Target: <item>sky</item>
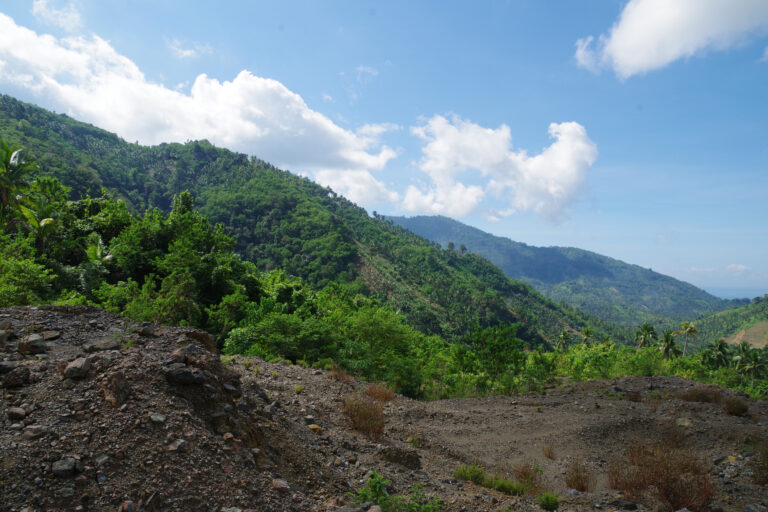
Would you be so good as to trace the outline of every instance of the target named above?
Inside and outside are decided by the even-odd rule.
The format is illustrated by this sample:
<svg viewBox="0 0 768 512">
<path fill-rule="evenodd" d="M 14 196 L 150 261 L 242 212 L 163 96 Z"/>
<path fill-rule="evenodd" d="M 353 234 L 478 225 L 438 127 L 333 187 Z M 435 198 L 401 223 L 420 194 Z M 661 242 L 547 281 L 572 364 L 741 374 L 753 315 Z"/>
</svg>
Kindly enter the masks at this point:
<svg viewBox="0 0 768 512">
<path fill-rule="evenodd" d="M 118 133 L 128 141 L 146 144 L 205 139 L 219 146 L 253 155 L 330 187 L 372 212 L 391 215 L 446 215 L 499 236 L 538 246 L 572 246 L 594 251 L 679 278 L 723 297 L 754 297 L 768 292 L 768 3 L 764 0 L 603 0 L 371 1 L 224 1 L 215 3 L 169 0 L 8 0 L 0 3 L 0 92 Z"/>
</svg>

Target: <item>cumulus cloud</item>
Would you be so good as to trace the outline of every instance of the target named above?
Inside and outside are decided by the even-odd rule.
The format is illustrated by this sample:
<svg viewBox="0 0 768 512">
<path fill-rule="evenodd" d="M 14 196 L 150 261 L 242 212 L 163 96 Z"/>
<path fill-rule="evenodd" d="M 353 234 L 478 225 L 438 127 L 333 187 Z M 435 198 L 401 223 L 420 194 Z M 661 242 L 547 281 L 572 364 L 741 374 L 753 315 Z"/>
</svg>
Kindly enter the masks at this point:
<svg viewBox="0 0 768 512">
<path fill-rule="evenodd" d="M 431 118 L 422 126 L 413 127 L 410 131 L 426 143 L 422 149 L 423 156 L 417 166 L 430 177 L 431 185 L 425 190 L 412 185 L 407 189 L 403 206 L 410 211 L 462 216 L 473 212 L 484 197 L 490 194 L 509 202 L 510 209 L 492 214 L 495 218 L 515 212 L 530 211 L 553 222 L 562 221 L 584 184 L 587 173 L 598 156 L 596 145 L 590 140 L 583 126 L 575 122 L 553 123 L 549 125 L 549 134 L 555 141 L 536 156 L 529 156 L 525 150 L 512 150 L 510 128 L 505 124 L 496 129 L 489 129 L 455 116 L 448 118 L 439 115 Z M 467 173 L 484 180 L 484 186 L 465 184 L 458 179 Z"/>
<path fill-rule="evenodd" d="M 388 189 L 385 184 L 378 180 L 369 172 L 365 170 L 342 171 L 336 170 L 321 170 L 314 173 L 315 180 L 320 184 L 331 188 L 355 203 L 367 205 L 397 202 L 399 198 L 398 193 Z"/>
<path fill-rule="evenodd" d="M 580 66 L 595 72 L 599 67 L 611 67 L 621 79 L 661 68 L 679 59 L 693 56 L 708 50 L 724 50 L 744 41 L 755 34 L 768 32 L 768 3 L 764 0 L 630 0 L 608 34 L 601 35 L 596 39 L 591 36 L 577 40 L 575 58 Z"/>
<path fill-rule="evenodd" d="M 193 82 L 188 93 L 149 81 L 134 62 L 119 53 L 106 41 L 97 36 L 56 38 L 18 26 L 10 17 L 0 14 L 0 82 L 18 85 L 37 92 L 60 110 L 114 132 L 127 139 L 148 144 L 206 138 L 219 145 L 258 156 L 283 167 L 319 172 L 330 183 L 330 172 L 348 171 L 359 180 L 363 172 L 384 168 L 397 153 L 380 141 L 379 136 L 392 127 L 388 125 L 371 125 L 355 132 L 341 128 L 325 116 L 309 108 L 302 98 L 279 82 L 243 71 L 230 81 L 220 81 L 201 73 Z"/>
<path fill-rule="evenodd" d="M 81 28 L 81 19 L 79 11 L 72 2 L 63 7 L 58 9 L 51 4 L 50 0 L 34 0 L 31 13 L 36 17 L 49 24 L 57 26 L 71 32 Z"/>
<path fill-rule="evenodd" d="M 741 264 L 731 264 L 726 267 L 727 271 L 735 273 L 742 273 L 752 269 L 751 268 L 745 265 Z"/>
<path fill-rule="evenodd" d="M 186 59 L 195 58 L 201 55 L 212 53 L 212 48 L 206 43 L 195 43 L 185 46 L 179 39 L 174 39 L 166 41 L 166 45 L 174 57 L 181 59 Z"/>
</svg>

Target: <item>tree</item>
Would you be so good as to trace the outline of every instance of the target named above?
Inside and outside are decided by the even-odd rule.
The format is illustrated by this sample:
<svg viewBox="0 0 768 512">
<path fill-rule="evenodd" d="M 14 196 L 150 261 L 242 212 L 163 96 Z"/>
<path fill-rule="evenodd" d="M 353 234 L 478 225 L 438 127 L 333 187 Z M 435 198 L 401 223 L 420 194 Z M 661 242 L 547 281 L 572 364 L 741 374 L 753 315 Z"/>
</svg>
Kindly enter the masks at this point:
<svg viewBox="0 0 768 512">
<path fill-rule="evenodd" d="M 731 351 L 729 345 L 722 339 L 718 339 L 717 341 L 713 341 L 706 349 L 703 357 L 705 357 L 709 366 L 716 368 L 726 367 L 729 365 L 731 357 Z"/>
<path fill-rule="evenodd" d="M 29 185 L 28 179 L 30 174 L 37 169 L 36 163 L 25 155 L 21 147 L 15 146 L 9 146 L 5 140 L 0 140 L 0 222 L 6 222 L 18 205 L 22 193 L 28 189 Z"/>
<path fill-rule="evenodd" d="M 679 335 L 681 334 L 685 336 L 685 341 L 682 354 L 684 357 L 686 354 L 689 337 L 695 338 L 699 335 L 699 330 L 695 328 L 695 324 L 692 322 L 681 322 L 681 329 L 674 332 L 674 334 Z"/>
<path fill-rule="evenodd" d="M 594 331 L 589 327 L 584 327 L 580 333 L 582 337 L 582 343 L 586 346 L 590 346 L 594 339 Z"/>
<path fill-rule="evenodd" d="M 557 338 L 557 342 L 556 347 L 558 351 L 564 351 L 567 349 L 570 339 L 570 334 L 567 329 L 562 329 Z"/>
<path fill-rule="evenodd" d="M 635 340 L 637 344 L 638 349 L 642 348 L 650 344 L 657 338 L 657 334 L 653 326 L 646 322 L 645 321 L 638 329 L 635 334 Z"/>
<path fill-rule="evenodd" d="M 663 355 L 667 359 L 671 359 L 680 355 L 680 351 L 678 347 L 675 342 L 675 338 L 676 332 L 669 330 L 667 330 L 659 341 L 659 349 Z"/>
</svg>

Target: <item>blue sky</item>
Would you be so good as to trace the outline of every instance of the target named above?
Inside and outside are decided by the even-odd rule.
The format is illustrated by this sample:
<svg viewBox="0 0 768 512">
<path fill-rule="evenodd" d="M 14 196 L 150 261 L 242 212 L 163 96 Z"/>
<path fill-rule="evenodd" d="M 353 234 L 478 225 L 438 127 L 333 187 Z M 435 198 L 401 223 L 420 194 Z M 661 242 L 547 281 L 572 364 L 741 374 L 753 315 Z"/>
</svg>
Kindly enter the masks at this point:
<svg viewBox="0 0 768 512">
<path fill-rule="evenodd" d="M 330 186 L 372 211 L 397 215 L 444 214 L 495 234 L 534 245 L 565 245 L 585 248 L 668 274 L 723 295 L 752 296 L 768 292 L 768 2 L 757 0 L 487 1 L 220 2 L 217 6 L 173 0 L 20 0 L 0 7 L 0 91 L 114 131 L 128 140 L 145 143 L 206 138 L 221 146 L 251 154 Z"/>
</svg>

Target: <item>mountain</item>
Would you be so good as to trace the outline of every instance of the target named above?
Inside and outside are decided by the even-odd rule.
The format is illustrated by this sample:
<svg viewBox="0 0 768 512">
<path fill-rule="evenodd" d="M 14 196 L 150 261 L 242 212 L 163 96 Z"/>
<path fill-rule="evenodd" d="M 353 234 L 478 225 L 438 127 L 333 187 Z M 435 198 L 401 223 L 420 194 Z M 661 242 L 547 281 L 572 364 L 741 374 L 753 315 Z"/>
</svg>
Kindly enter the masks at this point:
<svg viewBox="0 0 768 512">
<path fill-rule="evenodd" d="M 22 145 L 37 158 L 42 172 L 56 177 L 72 189 L 72 196 L 100 196 L 102 189 L 125 200 L 136 212 L 152 206 L 168 211 L 174 195 L 189 189 L 195 200 L 195 207 L 212 221 L 222 223 L 237 240 L 237 252 L 263 270 L 282 268 L 318 289 L 334 281 L 349 284 L 393 306 L 414 327 L 427 334 L 438 334 L 450 340 L 462 339 L 476 327 L 519 322 L 518 335 L 531 344 L 545 344 L 563 329 L 575 332 L 590 324 L 596 335 L 620 337 L 620 333 L 607 323 L 547 299 L 523 282 L 510 280 L 496 267 L 479 256 L 449 251 L 363 210 L 331 190 L 254 158 L 216 147 L 206 141 L 150 146 L 131 144 L 104 130 L 2 95 L 0 99 L 0 135 L 11 143 Z"/>
<path fill-rule="evenodd" d="M 696 322 L 696 327 L 700 332 L 699 336 L 700 344 L 707 343 L 722 338 L 733 345 L 746 341 L 751 345 L 757 347 L 764 347 L 768 341 L 768 295 L 761 297 L 756 297 L 748 304 L 715 313 Z"/>
<path fill-rule="evenodd" d="M 463 245 L 469 252 L 480 254 L 499 267 L 509 278 L 524 281 L 552 300 L 565 303 L 615 324 L 632 327 L 647 321 L 661 327 L 673 327 L 685 320 L 693 320 L 727 308 L 742 305 L 745 301 L 719 299 L 690 284 L 636 265 L 630 264 L 589 251 L 568 247 L 536 247 L 489 234 L 451 219 L 439 216 L 418 216 L 410 218 L 388 217 L 392 222 L 445 247 L 451 245 L 460 252 Z"/>
</svg>

